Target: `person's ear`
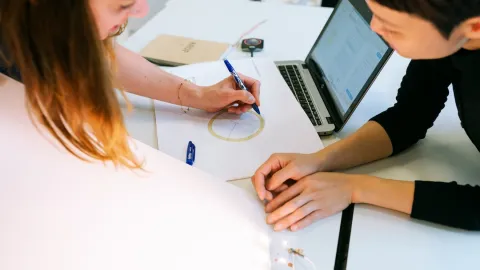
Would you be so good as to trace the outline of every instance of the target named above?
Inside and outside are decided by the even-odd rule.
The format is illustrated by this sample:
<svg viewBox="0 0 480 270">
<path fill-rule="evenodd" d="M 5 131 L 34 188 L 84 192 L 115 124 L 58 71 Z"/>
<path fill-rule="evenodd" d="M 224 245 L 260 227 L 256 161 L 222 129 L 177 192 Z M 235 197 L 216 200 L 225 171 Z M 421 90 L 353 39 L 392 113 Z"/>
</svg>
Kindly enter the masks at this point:
<svg viewBox="0 0 480 270">
<path fill-rule="evenodd" d="M 465 37 L 471 40 L 480 40 L 480 17 L 476 17 L 468 20 L 464 23 L 465 31 Z"/>
</svg>

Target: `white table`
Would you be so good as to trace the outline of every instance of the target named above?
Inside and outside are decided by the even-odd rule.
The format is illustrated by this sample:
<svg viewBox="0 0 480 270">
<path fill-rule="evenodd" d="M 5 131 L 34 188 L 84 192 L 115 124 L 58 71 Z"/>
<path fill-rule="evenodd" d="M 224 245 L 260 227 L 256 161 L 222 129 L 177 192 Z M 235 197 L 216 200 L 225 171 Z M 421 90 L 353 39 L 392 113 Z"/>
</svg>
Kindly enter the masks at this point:
<svg viewBox="0 0 480 270">
<path fill-rule="evenodd" d="M 243 33 L 262 20 L 268 20 L 249 35 L 265 39 L 266 49 L 261 53 L 257 53 L 255 57 L 267 57 L 274 60 L 281 60 L 304 59 L 318 36 L 332 9 L 269 3 L 261 3 L 242 0 L 233 0 L 229 1 L 219 0 L 198 1 L 194 0 L 173 0 L 167 6 L 142 28 L 137 31 L 124 45 L 131 50 L 138 52 L 159 34 L 172 34 L 207 40 L 235 43 Z M 297 241 L 316 264 L 318 269 L 333 269 L 335 261 L 341 214 L 338 214 L 319 222 L 301 234 Z M 141 97 L 129 95 L 136 108 L 133 114 L 126 114 L 126 123 L 129 131 L 133 137 L 152 146 L 157 148 L 157 141 L 153 106 L 151 100 Z M 254 192 L 250 179 L 231 182 L 249 191 Z M 241 51 L 234 51 L 229 55 L 229 59 L 247 58 L 251 56 Z"/>
<path fill-rule="evenodd" d="M 227 1 L 217 0 L 200 1 L 184 0 L 175 0 L 167 3 L 166 8 L 133 35 L 126 44 L 128 48 L 138 52 L 159 34 L 166 34 L 181 35 L 193 38 L 211 40 L 233 44 L 242 34 L 261 21 L 268 20 L 248 36 L 265 39 L 265 51 L 254 54 L 258 57 L 268 57 L 275 60 L 281 60 L 304 59 L 312 46 L 331 12 L 331 9 L 316 7 L 311 7 L 271 3 L 261 3 L 242 0 L 231 0 Z M 249 53 L 242 52 L 238 50 L 229 55 L 230 60 L 249 57 Z"/>
<path fill-rule="evenodd" d="M 329 9 L 251 2 L 244 0 L 210 0 L 206 1 L 190 0 L 175 0 L 169 3 L 167 7 L 135 34 L 125 45 L 129 48 L 137 52 L 157 35 L 162 33 L 182 35 L 200 39 L 214 40 L 232 43 L 238 39 L 239 35 L 261 20 L 269 20 L 249 36 L 265 38 L 266 50 L 258 55 L 278 60 L 304 59 L 330 13 Z M 373 207 L 356 206 L 354 215 L 348 262 L 348 269 L 435 269 L 472 268 L 479 264 L 474 255 L 474 251 L 480 251 L 478 234 L 463 232 L 435 225 L 410 220 L 407 216 Z M 474 183 L 480 171 L 475 165 L 480 156 L 459 126 L 454 106 L 451 100 L 427 138 L 416 147 L 396 157 L 352 170 L 356 173 L 366 173 L 384 177 L 409 180 L 424 179 L 443 181 L 455 180 L 461 183 Z M 324 144 L 328 144 L 353 132 L 370 118 L 393 104 L 395 100 L 395 95 L 408 61 L 394 54 L 342 132 L 332 138 L 322 139 Z M 136 97 L 134 103 L 141 108 L 127 118 L 127 126 L 134 137 L 156 148 L 155 124 L 151 100 Z M 240 181 L 235 184 L 251 190 L 251 184 L 247 181 Z M 231 54 L 229 58 L 244 58 L 245 54 L 238 51 Z M 454 262 L 465 267 L 452 267 Z"/>
<path fill-rule="evenodd" d="M 190 0 L 173 0 L 168 2 L 165 8 L 128 39 L 123 45 L 132 50 L 138 52 L 159 34 L 171 34 L 185 36 L 193 38 L 225 42 L 232 44 L 236 42 L 241 35 L 255 25 L 264 20 L 268 20 L 248 36 L 257 37 L 265 39 L 265 51 L 256 53 L 256 57 L 267 57 L 277 61 L 295 59 L 304 60 L 331 12 L 331 9 L 316 7 L 299 6 L 273 3 L 261 3 L 242 0 L 210 0 L 206 1 Z M 128 95 L 136 108 L 134 114 L 125 114 L 127 127 L 133 137 L 157 149 L 157 141 L 152 100 L 133 95 Z M 242 52 L 238 49 L 230 53 L 229 59 L 239 59 L 249 57 L 248 53 Z"/>
</svg>

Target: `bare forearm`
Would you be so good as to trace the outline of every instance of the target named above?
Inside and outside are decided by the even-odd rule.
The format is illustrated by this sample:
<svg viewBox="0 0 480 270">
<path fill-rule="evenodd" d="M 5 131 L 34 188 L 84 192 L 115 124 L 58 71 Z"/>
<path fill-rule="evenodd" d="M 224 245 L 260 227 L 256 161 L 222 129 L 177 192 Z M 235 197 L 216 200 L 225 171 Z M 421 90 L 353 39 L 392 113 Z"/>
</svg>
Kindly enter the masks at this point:
<svg viewBox="0 0 480 270">
<path fill-rule="evenodd" d="M 348 137 L 336 143 L 331 145 L 318 153 L 322 158 L 324 165 L 323 170 L 329 171 L 346 169 L 371 162 L 388 157 L 393 151 L 392 145 L 389 137 L 381 125 L 376 122 L 369 121 L 357 131 Z M 414 182 L 384 179 L 366 175 L 354 175 L 351 181 L 353 189 L 352 202 L 357 203 L 365 203 L 395 210 L 409 214 L 411 213 L 414 195 Z"/>
<path fill-rule="evenodd" d="M 117 44 L 115 51 L 117 57 L 118 71 L 117 81 L 118 87 L 135 94 L 170 103 L 179 105 L 181 103 L 185 106 L 195 107 L 194 102 L 200 98 L 201 91 L 198 86 L 189 82 L 185 81 L 181 78 L 168 73 L 162 70 L 146 60 L 139 55 Z"/>
<path fill-rule="evenodd" d="M 414 192 L 415 186 L 414 182 L 384 179 L 376 177 L 363 175 L 358 175 L 352 180 L 353 190 L 352 203 L 364 203 L 399 211 L 407 214 L 411 214 L 414 196 Z"/>
<path fill-rule="evenodd" d="M 322 162 L 321 170 L 326 171 L 332 171 L 346 169 L 388 157 L 392 152 L 392 147 L 390 139 L 384 129 L 377 122 L 368 122 L 354 133 L 348 137 L 337 142 L 327 147 L 318 153 Z"/>
</svg>

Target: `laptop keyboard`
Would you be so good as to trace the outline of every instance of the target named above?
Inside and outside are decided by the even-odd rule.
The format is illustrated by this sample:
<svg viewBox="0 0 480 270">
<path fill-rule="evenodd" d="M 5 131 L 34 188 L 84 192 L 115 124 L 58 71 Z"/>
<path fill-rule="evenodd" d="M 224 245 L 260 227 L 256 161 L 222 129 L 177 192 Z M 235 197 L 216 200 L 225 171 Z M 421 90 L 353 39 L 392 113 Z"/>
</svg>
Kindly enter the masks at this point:
<svg viewBox="0 0 480 270">
<path fill-rule="evenodd" d="M 296 65 L 283 65 L 278 67 L 281 74 L 287 83 L 287 84 L 305 112 L 313 125 L 317 126 L 322 124 L 320 118 L 309 93 L 306 88 L 305 84 Z"/>
</svg>

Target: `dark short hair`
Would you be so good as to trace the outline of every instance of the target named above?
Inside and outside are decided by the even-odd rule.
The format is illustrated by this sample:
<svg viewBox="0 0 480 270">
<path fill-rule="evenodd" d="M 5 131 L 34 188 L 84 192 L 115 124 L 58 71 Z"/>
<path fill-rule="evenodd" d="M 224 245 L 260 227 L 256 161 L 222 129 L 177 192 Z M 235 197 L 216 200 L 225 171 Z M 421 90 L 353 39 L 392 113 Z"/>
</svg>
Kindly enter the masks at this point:
<svg viewBox="0 0 480 270">
<path fill-rule="evenodd" d="M 480 16 L 480 0 L 373 0 L 377 3 L 397 11 L 404 12 L 417 16 L 431 22 L 440 32 L 447 40 L 455 28 L 468 19 L 478 16 Z"/>
</svg>

